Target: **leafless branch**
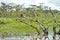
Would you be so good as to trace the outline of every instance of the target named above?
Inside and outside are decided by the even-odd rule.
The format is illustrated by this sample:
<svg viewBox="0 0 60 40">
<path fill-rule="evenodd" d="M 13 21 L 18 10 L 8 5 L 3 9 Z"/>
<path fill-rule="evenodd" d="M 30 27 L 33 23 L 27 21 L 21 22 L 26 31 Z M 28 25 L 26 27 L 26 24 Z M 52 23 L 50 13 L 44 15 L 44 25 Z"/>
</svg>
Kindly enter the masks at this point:
<svg viewBox="0 0 60 40">
<path fill-rule="evenodd" d="M 40 33 L 38 29 L 32 25 L 22 21 L 19 21 L 27 25 L 32 27 L 33 28 L 37 31 L 38 35 L 40 35 Z"/>
<path fill-rule="evenodd" d="M 36 21 L 40 26 L 44 31 L 45 29 L 45 27 L 38 18 L 37 14 L 36 14 L 34 10 L 35 17 L 36 19 Z"/>
<path fill-rule="evenodd" d="M 53 19 L 57 26 L 60 26 L 60 24 L 57 23 L 56 19 L 56 15 L 54 15 L 54 14 L 51 10 L 51 8 L 49 8 L 50 11 L 53 17 Z"/>
</svg>

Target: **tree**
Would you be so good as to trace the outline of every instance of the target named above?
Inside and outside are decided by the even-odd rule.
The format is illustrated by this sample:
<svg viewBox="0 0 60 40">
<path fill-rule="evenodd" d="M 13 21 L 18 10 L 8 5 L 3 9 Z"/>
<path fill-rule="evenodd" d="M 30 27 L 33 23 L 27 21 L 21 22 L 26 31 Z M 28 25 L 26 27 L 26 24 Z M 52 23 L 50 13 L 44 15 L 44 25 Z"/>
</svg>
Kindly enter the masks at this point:
<svg viewBox="0 0 60 40">
<path fill-rule="evenodd" d="M 30 11 L 31 15 L 33 14 L 35 19 L 35 20 L 27 18 L 27 16 L 22 14 L 23 16 L 21 17 L 27 19 L 25 20 L 36 22 L 42 30 L 44 34 L 43 33 L 43 37 L 45 37 L 45 40 L 46 40 L 47 37 L 49 40 L 48 35 L 48 27 L 49 29 L 50 25 L 46 28 L 46 27 L 39 19 L 38 15 L 36 14 L 38 14 L 37 11 L 37 9 L 36 11 L 34 7 L 35 7 L 33 4 L 32 9 L 29 9 L 28 7 L 27 11 Z M 56 14 L 55 16 L 51 9 L 50 7 L 49 10 L 51 13 L 53 18 L 53 22 L 56 24 L 53 26 L 54 37 L 53 35 L 53 40 L 57 40 L 55 39 L 56 33 L 56 28 L 54 27 L 59 26 L 60 26 L 57 22 L 56 19 Z M 19 21 L 30 26 L 36 30 L 38 35 L 40 35 L 40 31 L 37 29 L 38 28 L 30 24 L 26 23 L 26 21 Z M 31 10 L 32 10 L 33 11 L 31 11 Z M 28 14 L 29 14 L 29 13 L 28 12 Z M 31 17 L 31 16 L 30 15 L 30 17 Z"/>
<path fill-rule="evenodd" d="M 49 8 L 50 11 L 52 15 L 53 19 L 53 20 L 55 24 L 53 28 L 54 35 L 53 36 L 53 40 L 56 40 L 56 34 L 60 35 L 59 34 L 59 31 L 57 34 L 56 29 L 57 27 L 60 26 L 60 24 L 58 24 L 57 20 L 56 19 L 57 16 L 52 12 L 51 8 Z M 56 11 L 55 13 L 57 14 Z"/>
<path fill-rule="evenodd" d="M 48 16 L 50 16 L 46 14 L 49 14 L 52 16 L 52 20 L 54 23 L 53 27 L 52 25 L 54 34 L 53 36 L 53 40 L 57 40 L 55 38 L 56 34 L 58 34 L 59 34 L 59 32 L 57 33 L 56 30 L 57 27 L 60 26 L 60 24 L 58 24 L 57 20 L 56 19 L 56 15 L 58 11 L 56 10 L 51 10 L 51 8 L 48 9 L 50 10 L 44 10 L 40 7 L 42 6 L 31 5 L 31 7 L 25 8 L 24 9 L 22 5 L 15 5 L 11 6 L 11 4 L 0 3 L 3 5 L 0 7 L 0 16 L 2 17 L 7 17 L 12 16 L 13 12 L 15 16 L 16 14 L 16 17 L 19 17 L 15 20 L 17 21 L 25 24 L 29 26 L 30 27 L 31 27 L 36 30 L 38 36 L 42 35 L 41 34 L 40 30 L 42 30 L 43 34 L 42 36 L 46 38 L 45 39 L 46 40 L 47 37 L 49 40 L 48 35 L 49 30 L 48 32 L 48 30 L 50 26 L 50 25 L 49 21 Z M 46 16 L 45 15 L 47 15 L 47 23 L 48 23 L 47 26 L 43 23 L 44 22 L 45 20 L 43 19 L 43 21 L 41 20 L 43 18 L 45 18 L 46 19 Z M 38 27 L 35 26 L 31 24 L 31 22 L 33 22 L 39 25 Z M 30 22 L 30 23 L 26 23 L 29 22 Z M 3 16 L 1 16 L 1 15 L 2 15 Z M 42 16 L 43 17 L 41 17 L 41 16 Z M 23 20 L 22 21 L 22 19 L 23 19 Z"/>
<path fill-rule="evenodd" d="M 27 18 L 26 16 L 22 14 L 22 16 L 20 17 L 27 19 L 25 20 L 36 22 L 42 30 L 44 34 L 42 35 L 45 36 L 45 40 L 46 40 L 47 37 L 49 40 L 48 35 L 48 28 L 50 27 L 46 28 L 45 28 L 44 24 L 40 21 L 37 14 L 35 8 L 34 10 L 34 6 L 30 11 L 28 8 L 28 11 L 33 12 L 30 14 L 32 15 L 33 14 L 35 19 L 37 19 L 35 21 L 32 19 Z M 31 24 L 26 23 L 26 21 L 21 21 L 21 19 L 19 19 L 20 21 L 21 22 L 30 26 L 37 31 L 37 34 L 40 35 L 40 31 L 36 28 L 38 27 L 36 27 Z M 33 11 L 31 11 L 31 10 L 32 10 Z M 31 17 L 31 16 L 30 15 L 30 17 Z"/>
</svg>

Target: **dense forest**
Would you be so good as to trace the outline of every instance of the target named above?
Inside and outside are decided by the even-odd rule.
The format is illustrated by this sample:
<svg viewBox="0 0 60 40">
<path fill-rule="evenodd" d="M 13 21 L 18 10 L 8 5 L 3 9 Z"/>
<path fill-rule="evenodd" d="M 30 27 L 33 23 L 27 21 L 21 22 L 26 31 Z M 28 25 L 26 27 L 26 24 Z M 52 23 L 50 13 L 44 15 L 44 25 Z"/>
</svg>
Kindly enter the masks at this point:
<svg viewBox="0 0 60 40">
<path fill-rule="evenodd" d="M 56 10 L 52 10 L 51 7 L 46 6 L 45 5 L 43 9 L 42 5 L 36 6 L 38 5 L 30 5 L 30 7 L 26 7 L 28 8 L 24 7 L 24 5 L 19 5 L 12 3 L 7 4 L 2 2 L 1 1 L 0 12 L 0 34 L 6 36 L 7 36 L 9 32 L 9 34 L 14 33 L 12 34 L 16 35 L 20 33 L 28 33 L 26 34 L 33 33 L 37 33 L 37 35 L 41 35 L 43 31 L 45 33 L 43 34 L 44 36 L 48 35 L 48 33 L 52 34 L 52 31 L 54 33 L 54 37 L 53 38 L 55 37 L 56 34 L 60 35 L 60 30 L 59 32 L 60 28 L 60 11 Z M 56 39 L 54 39 L 54 40 L 55 40 Z"/>
</svg>

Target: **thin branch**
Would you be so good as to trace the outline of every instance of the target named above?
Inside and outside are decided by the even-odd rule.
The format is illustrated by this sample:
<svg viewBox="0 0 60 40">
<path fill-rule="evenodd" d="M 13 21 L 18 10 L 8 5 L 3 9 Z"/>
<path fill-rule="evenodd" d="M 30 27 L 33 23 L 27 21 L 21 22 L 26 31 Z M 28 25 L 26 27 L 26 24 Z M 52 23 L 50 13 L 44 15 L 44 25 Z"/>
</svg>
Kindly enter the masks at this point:
<svg viewBox="0 0 60 40">
<path fill-rule="evenodd" d="M 45 26 L 42 24 L 38 18 L 38 17 L 34 10 L 33 9 L 34 13 L 35 16 L 36 20 L 36 21 L 31 20 L 29 21 L 37 22 L 43 30 L 45 30 Z M 21 17 L 28 19 L 30 18 L 28 18 L 22 14 L 21 13 Z"/>
<path fill-rule="evenodd" d="M 27 25 L 32 27 L 33 28 L 37 31 L 38 35 L 40 35 L 40 33 L 38 29 L 32 25 L 22 21 L 19 21 Z"/>
<path fill-rule="evenodd" d="M 42 24 L 38 18 L 37 14 L 34 12 L 36 19 L 36 21 L 40 26 L 43 30 L 45 30 L 45 26 Z"/>
<path fill-rule="evenodd" d="M 54 15 L 54 14 L 51 10 L 51 8 L 49 8 L 50 11 L 53 17 L 53 19 L 56 24 L 56 25 L 60 26 L 60 24 L 57 23 L 56 19 L 56 15 Z"/>
</svg>

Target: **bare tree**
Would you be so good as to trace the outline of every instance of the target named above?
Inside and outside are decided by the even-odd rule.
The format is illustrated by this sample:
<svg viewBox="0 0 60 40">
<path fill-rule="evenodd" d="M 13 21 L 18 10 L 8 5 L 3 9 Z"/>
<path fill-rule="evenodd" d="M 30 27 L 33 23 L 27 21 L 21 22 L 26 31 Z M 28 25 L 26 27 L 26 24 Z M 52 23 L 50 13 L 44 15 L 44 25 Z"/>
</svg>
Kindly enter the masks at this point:
<svg viewBox="0 0 60 40">
<path fill-rule="evenodd" d="M 48 28 L 50 27 L 46 28 L 45 28 L 44 24 L 39 20 L 37 15 L 34 9 L 33 10 L 34 14 L 36 19 L 36 21 L 31 20 L 29 21 L 37 22 L 42 30 L 43 30 L 43 37 L 45 37 L 45 40 L 46 40 L 47 37 L 49 40 L 48 35 Z M 35 27 L 26 23 L 22 21 L 19 22 L 23 22 L 23 23 L 28 25 L 35 29 L 37 31 L 38 35 L 40 35 L 40 31 Z M 21 17 L 22 17 L 28 20 L 30 18 L 28 18 L 22 14 L 21 13 Z"/>
<path fill-rule="evenodd" d="M 48 34 L 48 30 L 49 26 L 46 28 L 45 29 L 45 25 L 40 21 L 36 12 L 34 8 L 31 10 L 34 12 L 30 14 L 33 14 L 35 16 L 36 20 L 35 21 L 26 17 L 25 15 L 21 14 L 21 17 L 25 18 L 27 20 L 32 21 L 37 23 L 42 30 L 43 32 L 43 37 L 45 37 L 45 40 L 46 40 L 47 37 L 48 39 L 49 40 Z M 56 18 L 56 14 L 55 16 L 51 9 L 50 7 L 49 9 L 52 15 L 53 19 L 53 20 L 56 25 L 54 25 L 53 29 L 54 35 L 53 36 L 53 40 L 57 40 L 55 38 L 56 36 L 56 32 L 58 34 L 56 31 L 56 27 L 59 26 L 60 26 L 57 22 Z M 24 21 L 19 21 L 21 22 L 28 25 L 33 28 L 37 31 L 38 35 L 40 35 L 40 32 L 37 27 L 36 27 L 31 24 L 29 24 Z"/>
<path fill-rule="evenodd" d="M 56 40 L 56 34 L 60 35 L 60 32 L 56 32 L 57 25 L 58 26 L 60 26 L 60 24 L 58 24 L 56 18 L 56 14 L 55 16 L 51 9 L 50 7 L 49 9 L 52 15 L 53 19 L 53 20 L 55 24 L 53 28 L 54 35 L 53 36 L 53 40 Z"/>
</svg>

